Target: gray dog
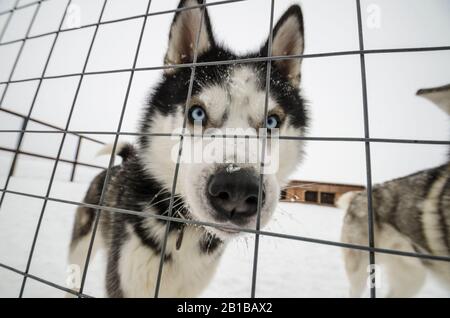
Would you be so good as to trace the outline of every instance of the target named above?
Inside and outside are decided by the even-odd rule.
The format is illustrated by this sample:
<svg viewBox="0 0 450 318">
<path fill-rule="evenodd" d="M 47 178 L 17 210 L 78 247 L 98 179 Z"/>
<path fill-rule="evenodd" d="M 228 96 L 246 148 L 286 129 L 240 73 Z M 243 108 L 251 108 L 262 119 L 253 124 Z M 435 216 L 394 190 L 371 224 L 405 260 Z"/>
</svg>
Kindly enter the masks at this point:
<svg viewBox="0 0 450 318">
<path fill-rule="evenodd" d="M 450 256 L 450 161 L 446 164 L 377 185 L 373 189 L 374 234 L 376 247 L 412 252 L 443 256 Z M 417 258 L 397 256 L 377 253 L 376 262 L 385 266 L 390 288 L 388 297 L 410 297 L 417 293 L 423 285 L 426 275 L 426 268 L 432 270 L 442 281 L 450 286 L 450 263 L 441 261 L 429 261 Z M 368 245 L 367 191 L 357 193 L 353 192 L 344 195 L 337 205 L 347 210 L 342 230 L 342 242 L 364 245 Z M 350 296 L 360 297 L 365 288 L 368 275 L 368 257 L 367 252 L 345 248 L 344 255 L 346 271 L 351 285 Z M 418 90 L 417 94 L 431 101 L 450 115 L 450 84 L 442 87 Z"/>
</svg>

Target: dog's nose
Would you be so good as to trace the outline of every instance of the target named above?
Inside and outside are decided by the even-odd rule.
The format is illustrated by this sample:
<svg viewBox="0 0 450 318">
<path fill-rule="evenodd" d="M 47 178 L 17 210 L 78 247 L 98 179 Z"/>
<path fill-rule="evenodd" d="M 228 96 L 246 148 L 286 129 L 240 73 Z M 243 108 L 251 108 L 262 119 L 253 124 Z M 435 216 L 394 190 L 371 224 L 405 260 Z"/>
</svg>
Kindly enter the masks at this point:
<svg viewBox="0 0 450 318">
<path fill-rule="evenodd" d="M 238 171 L 230 172 L 222 169 L 210 177 L 207 192 L 208 198 L 211 204 L 221 217 L 236 223 L 242 223 L 248 218 L 255 215 L 257 212 L 259 184 L 259 178 L 253 173 L 247 169 L 242 169 Z M 264 204 L 265 194 L 263 188 L 262 197 L 262 204 Z"/>
</svg>

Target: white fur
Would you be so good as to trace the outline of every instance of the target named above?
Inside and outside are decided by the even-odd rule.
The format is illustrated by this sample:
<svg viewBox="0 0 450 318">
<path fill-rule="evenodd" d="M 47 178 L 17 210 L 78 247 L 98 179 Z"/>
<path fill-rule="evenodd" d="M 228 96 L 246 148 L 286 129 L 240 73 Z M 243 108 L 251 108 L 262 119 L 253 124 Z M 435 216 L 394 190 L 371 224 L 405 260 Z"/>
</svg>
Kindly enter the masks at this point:
<svg viewBox="0 0 450 318">
<path fill-rule="evenodd" d="M 389 283 L 389 291 L 387 296 L 393 298 L 413 297 L 421 288 L 425 282 L 426 274 L 425 268 L 421 260 L 417 258 L 383 254 L 376 254 L 376 262 L 385 266 L 387 276 Z M 394 250 L 398 250 L 412 253 L 416 252 L 410 240 L 392 227 L 384 224 L 382 230 L 376 232 L 376 246 Z"/>
<path fill-rule="evenodd" d="M 191 226 L 187 226 L 185 230 L 183 241 L 180 250 L 174 249 L 177 234 L 171 234 L 168 239 L 167 245 L 168 247 L 167 252 L 172 254 L 172 260 L 164 264 L 162 275 L 159 297 L 196 297 L 204 288 L 210 280 L 216 269 L 219 258 L 217 254 L 211 255 L 200 252 L 198 243 L 203 232 L 203 230 L 195 228 Z M 121 255 L 119 266 L 120 279 L 121 279 L 124 297 L 154 297 L 158 270 L 160 262 L 161 256 L 142 244 L 140 240 L 130 228 L 128 231 L 129 238 L 124 245 L 121 251 Z"/>
<path fill-rule="evenodd" d="M 85 267 L 87 254 L 92 234 L 91 230 L 88 234 L 76 241 L 76 245 L 71 247 L 69 252 L 68 265 L 71 266 L 78 266 L 80 276 L 75 278 L 73 282 L 77 282 L 77 286 L 71 286 L 74 291 L 78 291 L 80 287 L 81 279 Z M 91 252 L 90 258 L 91 262 L 92 260 L 100 249 L 104 248 L 104 244 L 102 236 L 98 232 L 95 238 Z M 67 293 L 65 298 L 73 298 L 75 295 Z M 73 275 L 73 273 L 68 273 L 69 275 Z"/>
<path fill-rule="evenodd" d="M 337 207 L 344 210 L 347 210 L 351 203 L 351 202 L 357 193 L 358 192 L 352 191 L 348 192 L 347 192 L 340 196 L 336 203 Z"/>
<path fill-rule="evenodd" d="M 383 266 L 377 269 L 382 271 L 380 277 L 386 276 L 389 286 L 387 297 L 396 298 L 410 297 L 415 295 L 423 285 L 426 277 L 426 270 L 420 259 L 417 258 L 377 253 L 375 257 L 376 264 Z M 369 275 L 368 267 L 369 263 L 369 254 L 360 250 L 348 249 L 343 250 L 346 271 L 350 284 L 350 297 L 360 297 L 366 288 Z M 381 228 L 376 227 L 374 235 L 376 240 L 375 245 L 377 247 L 414 253 L 416 253 L 409 239 L 391 226 L 387 224 L 383 224 Z M 342 242 L 364 245 L 368 245 L 366 232 L 355 233 L 355 225 L 347 219 L 342 232 Z"/>
</svg>

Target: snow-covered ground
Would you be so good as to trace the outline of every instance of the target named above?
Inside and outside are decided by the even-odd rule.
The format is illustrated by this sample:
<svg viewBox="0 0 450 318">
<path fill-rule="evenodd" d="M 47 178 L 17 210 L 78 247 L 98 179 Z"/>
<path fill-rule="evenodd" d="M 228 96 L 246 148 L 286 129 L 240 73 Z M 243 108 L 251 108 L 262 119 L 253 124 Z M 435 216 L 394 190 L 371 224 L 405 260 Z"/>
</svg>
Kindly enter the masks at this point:
<svg viewBox="0 0 450 318">
<path fill-rule="evenodd" d="M 370 133 L 373 138 L 448 139 L 448 117 L 426 100 L 414 96 L 417 89 L 449 84 L 450 50 L 366 55 L 366 67 Z M 271 237 L 261 237 L 256 296 L 277 297 L 346 297 L 348 288 L 340 248 Z M 321 58 L 306 58 L 302 63 L 302 91 L 308 101 L 311 123 L 308 135 L 312 137 L 364 137 L 360 59 L 359 54 Z M 450 46 L 450 0 L 365 0 L 361 2 L 365 49 L 372 49 Z M 275 21 L 291 3 L 301 3 L 305 20 L 305 54 L 359 50 L 355 0 L 276 0 L 275 5 Z M 116 131 L 129 79 L 129 73 L 85 75 L 82 82 L 69 128 L 82 131 Z M 65 128 L 78 83 L 78 76 L 44 80 L 34 100 L 38 81 L 27 81 L 0 85 L 0 94 L 6 93 L 1 107 L 26 115 L 31 111 L 31 117 Z M 304 180 L 364 184 L 366 180 L 364 144 L 351 142 L 307 142 L 305 161 L 291 178 Z M 67 253 L 75 206 L 48 201 L 30 270 L 32 274 L 64 286 L 66 282 Z M 208 8 L 217 38 L 239 52 L 256 49 L 267 39 L 270 0 L 248 0 Z M 24 271 L 43 200 L 8 194 L 0 211 L 0 263 Z M 448 145 L 397 144 L 372 143 L 372 182 L 381 182 L 439 165 L 447 159 Z M 88 65 L 87 71 L 115 70 L 132 66 L 142 21 L 142 18 L 100 25 Z M 338 241 L 343 213 L 337 209 L 299 204 L 280 204 L 276 217 L 268 228 L 273 231 Z M 250 234 L 230 244 L 214 280 L 202 296 L 244 297 L 250 295 L 254 239 Z M 81 72 L 94 31 L 91 27 L 60 33 L 45 76 Z M 173 14 L 149 16 L 136 66 L 142 68 L 161 65 L 167 48 L 167 38 Z M 53 161 L 21 156 L 8 189 L 44 196 L 53 166 Z M 161 72 L 141 70 L 135 73 L 129 94 L 122 132 L 135 132 L 146 96 L 161 76 Z M 54 34 L 27 41 L 12 80 L 41 77 Z M 89 181 L 99 171 L 78 166 L 74 183 L 68 183 L 71 166 L 60 162 L 50 197 L 81 202 Z M 57 30 L 66 0 L 45 1 L 31 30 L 31 36 Z M 61 140 L 61 134 L 26 133 L 21 150 L 56 157 Z M 103 21 L 143 14 L 147 1 L 108 0 Z M 35 9 L 35 5 L 16 12 L 2 42 L 23 39 Z M 99 254 L 90 265 L 85 293 L 99 297 L 103 296 L 104 255 Z M 103 0 L 73 0 L 83 26 L 98 21 Z M 7 81 L 20 47 L 19 42 L 0 46 L 0 81 Z M 17 297 L 23 277 L 0 267 L 0 297 Z M 27 297 L 61 297 L 64 293 L 29 278 L 24 292 Z M 83 141 L 79 158 L 81 162 L 105 166 L 109 158 L 94 158 L 101 145 Z M 418 297 L 450 297 L 449 291 L 441 288 L 431 277 Z M 0 151 L 0 190 L 4 185 L 12 159 L 11 153 Z M 22 129 L 22 120 L 0 111 L 0 129 Z M 60 158 L 73 160 L 77 144 L 75 136 L 67 135 Z M 179 0 L 152 0 L 150 13 L 176 8 Z M 18 133 L 0 133 L 0 146 L 15 149 L 18 139 Z M 114 135 L 103 134 L 89 136 L 110 143 L 114 141 Z M 1 0 L 0 12 L 14 7 L 14 0 Z M 43 126 L 29 122 L 26 130 L 43 130 Z M 1 15 L 0 22 L 1 33 L 9 15 Z M 124 134 L 119 141 L 135 139 Z M 20 0 L 21 6 L 32 0 Z M 63 28 L 70 28 L 66 21 Z"/>
<path fill-rule="evenodd" d="M 348 285 L 344 271 L 340 248 L 272 237 L 262 236 L 260 242 L 257 283 L 257 297 L 347 297 Z M 29 273 L 66 287 L 67 271 L 67 253 L 75 206 L 49 201 L 46 209 Z M 22 196 L 7 194 L 0 216 L 0 262 L 23 271 L 26 266 L 27 259 L 43 200 Z M 281 203 L 273 220 L 265 230 L 328 240 L 338 240 L 343 213 L 339 209 L 309 205 L 290 203 Z M 254 235 L 246 235 L 230 244 L 223 257 L 216 275 L 201 297 L 250 297 L 254 241 Z M 97 297 L 103 297 L 105 254 L 99 253 L 92 262 L 88 273 L 85 293 Z M 75 201 L 81 201 L 88 184 L 55 181 L 51 197 Z M 23 277 L 6 269 L 0 269 L 0 297 L 17 297 Z M 11 189 L 19 189 L 24 192 L 40 194 L 47 185 L 46 179 L 16 177 L 11 180 Z M 64 297 L 63 292 L 28 278 L 24 297 Z M 449 291 L 441 287 L 430 275 L 426 285 L 417 297 L 450 297 Z M 380 295 L 386 291 L 386 283 L 381 286 Z"/>
</svg>

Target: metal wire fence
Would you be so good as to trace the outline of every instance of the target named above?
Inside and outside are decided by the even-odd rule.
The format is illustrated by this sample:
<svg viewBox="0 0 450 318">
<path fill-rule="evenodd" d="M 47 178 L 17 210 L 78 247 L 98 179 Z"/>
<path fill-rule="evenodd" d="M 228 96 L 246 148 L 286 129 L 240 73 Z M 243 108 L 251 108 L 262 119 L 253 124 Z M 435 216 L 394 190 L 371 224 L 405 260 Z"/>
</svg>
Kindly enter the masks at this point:
<svg viewBox="0 0 450 318">
<path fill-rule="evenodd" d="M 366 178 L 368 211 L 367 210 L 368 245 L 359 245 L 261 230 L 260 223 L 262 188 L 262 162 L 259 180 L 259 187 L 256 228 L 252 229 L 227 226 L 225 228 L 253 234 L 255 238 L 251 290 L 251 297 L 255 297 L 258 269 L 259 243 L 260 236 L 266 236 L 364 251 L 368 252 L 370 265 L 375 265 L 375 253 L 380 253 L 438 261 L 450 262 L 450 257 L 375 247 L 372 190 L 371 143 L 450 145 L 449 140 L 430 140 L 383 138 L 370 138 L 365 56 L 372 54 L 388 54 L 450 50 L 449 46 L 365 50 L 362 20 L 361 0 L 355 0 L 357 9 L 355 13 L 358 29 L 359 50 L 283 56 L 271 56 L 272 36 L 275 0 L 270 0 L 270 12 L 268 56 L 253 58 L 207 62 L 197 62 L 197 49 L 202 22 L 198 28 L 193 63 L 147 67 L 136 67 L 147 20 L 150 16 L 170 14 L 184 10 L 201 9 L 203 21 L 205 9 L 210 6 L 218 6 L 234 2 L 241 2 L 247 0 L 229 0 L 209 2 L 190 7 L 156 12 L 150 12 L 152 0 L 148 1 L 145 13 L 106 21 L 102 20 L 108 0 L 103 0 L 100 14 L 97 22 L 73 28 L 63 28 L 63 24 L 72 0 L 68 0 L 57 30 L 50 32 L 34 35 L 30 33 L 42 4 L 50 0 L 41 0 L 22 5 L 17 0 L 12 9 L 0 12 L 0 16 L 8 15 L 0 36 L 0 47 L 15 43 L 21 43 L 7 81 L 0 82 L 5 87 L 0 98 L 0 111 L 22 119 L 22 129 L 0 129 L 0 133 L 18 133 L 19 137 L 15 148 L 0 147 L 0 151 L 12 153 L 13 159 L 3 188 L 1 191 L 0 208 L 6 194 L 22 196 L 43 200 L 42 206 L 24 272 L 1 262 L 0 267 L 23 276 L 19 297 L 22 297 L 28 278 L 83 298 L 92 297 L 83 292 L 91 258 L 91 254 L 101 213 L 121 213 L 166 221 L 166 227 L 154 296 L 158 297 L 163 271 L 165 251 L 171 222 L 223 228 L 220 224 L 178 218 L 173 215 L 174 197 L 180 165 L 180 160 L 183 150 L 181 141 L 172 187 L 168 215 L 159 215 L 106 206 L 104 203 L 107 186 L 111 178 L 111 169 L 114 165 L 114 154 L 120 136 L 150 136 L 158 138 L 178 137 L 182 142 L 184 138 L 196 136 L 186 132 L 187 117 L 184 118 L 182 133 L 139 133 L 122 131 L 122 126 L 135 73 L 143 71 L 185 68 L 191 69 L 188 94 L 185 106 L 189 106 L 197 67 L 228 64 L 241 64 L 263 62 L 267 64 L 264 115 L 267 119 L 270 90 L 271 66 L 273 61 L 289 59 L 301 59 L 351 55 L 359 56 L 360 62 L 363 104 L 364 137 L 304 137 L 279 136 L 280 140 L 314 141 L 319 142 L 352 142 L 364 144 L 365 150 Z M 37 241 L 48 202 L 54 202 L 96 209 L 94 228 L 87 254 L 79 291 L 78 292 L 29 273 Z M 86 75 L 105 74 L 111 73 L 130 73 L 117 127 L 115 131 L 102 131 L 70 130 L 70 125 L 83 80 Z M 143 19 L 131 68 L 96 71 L 87 71 L 87 66 L 97 34 L 99 26 L 134 19 Z M 72 168 L 70 181 L 74 180 L 77 165 L 98 169 L 106 169 L 106 176 L 98 204 L 91 204 L 63 199 L 50 196 L 59 162 L 70 163 Z M 33 118 L 32 114 L 43 80 L 68 77 L 78 78 L 77 87 L 65 125 L 61 127 Z M 49 76 L 46 72 L 60 33 L 92 27 L 94 31 L 81 72 Z M 52 160 L 53 166 L 49 183 L 44 196 L 8 189 L 19 156 L 29 156 Z M 12 80 L 25 44 L 27 40 L 43 37 L 55 34 L 41 76 Z M 6 108 L 3 103 L 10 84 L 31 81 L 38 82 L 28 114 L 24 115 Z M 80 162 L 79 155 L 83 142 L 104 143 L 90 136 L 105 135 L 114 137 L 112 154 L 106 167 Z M 56 156 L 47 156 L 21 150 L 25 134 L 57 134 L 62 136 Z M 2 40 L 14 14 L 21 10 L 30 7 L 35 8 L 24 38 L 3 42 Z M 67 135 L 75 136 L 77 141 L 74 160 L 60 158 Z M 49 129 L 38 130 L 28 129 L 30 122 L 38 124 Z M 370 295 L 373 299 L 377 296 L 375 284 L 371 284 Z M 249 138 L 249 136 L 223 135 L 222 138 Z M 256 138 L 266 139 L 268 135 L 264 135 Z M 262 153 L 263 163 L 265 152 L 263 148 Z M 376 279 L 372 271 L 371 278 Z"/>
</svg>

